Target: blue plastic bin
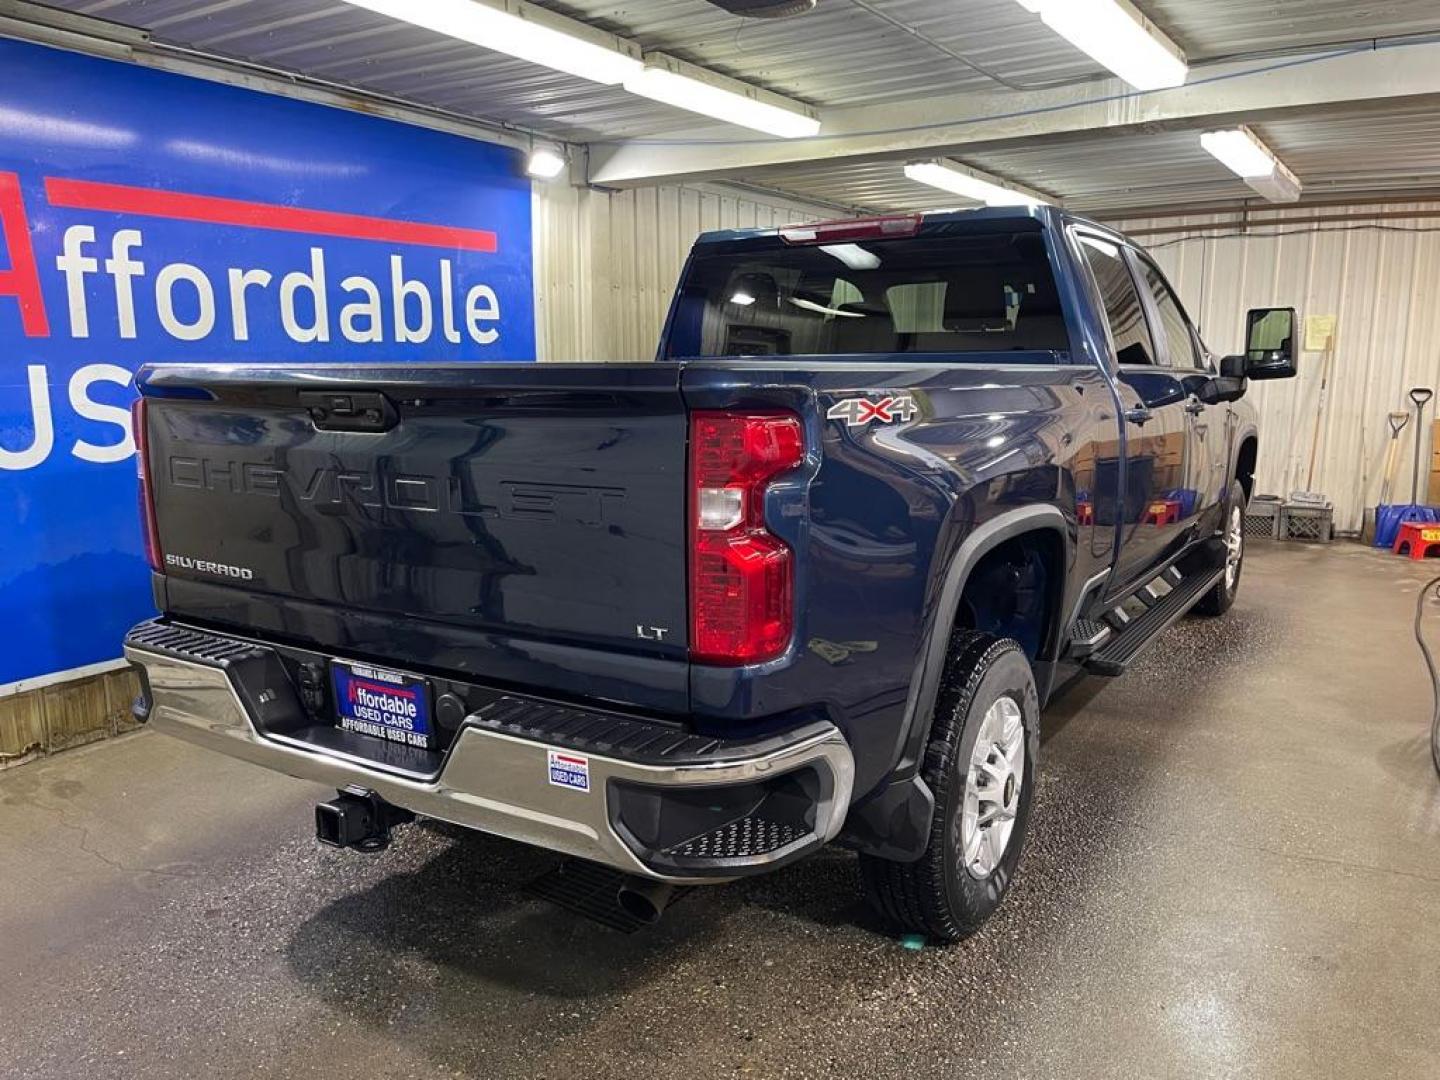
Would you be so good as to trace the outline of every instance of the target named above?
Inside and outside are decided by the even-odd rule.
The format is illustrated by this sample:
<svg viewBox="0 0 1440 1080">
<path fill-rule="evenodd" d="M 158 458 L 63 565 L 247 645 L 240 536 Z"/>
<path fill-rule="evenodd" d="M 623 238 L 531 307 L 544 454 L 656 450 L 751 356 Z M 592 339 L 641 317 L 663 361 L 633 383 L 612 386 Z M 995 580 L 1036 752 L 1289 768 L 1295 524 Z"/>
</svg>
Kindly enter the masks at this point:
<svg viewBox="0 0 1440 1080">
<path fill-rule="evenodd" d="M 1415 521 L 1427 523 L 1440 522 L 1440 507 L 1405 504 L 1378 506 L 1376 512 L 1376 523 L 1374 547 L 1389 549 L 1393 546 L 1401 524 L 1406 521 Z"/>
</svg>

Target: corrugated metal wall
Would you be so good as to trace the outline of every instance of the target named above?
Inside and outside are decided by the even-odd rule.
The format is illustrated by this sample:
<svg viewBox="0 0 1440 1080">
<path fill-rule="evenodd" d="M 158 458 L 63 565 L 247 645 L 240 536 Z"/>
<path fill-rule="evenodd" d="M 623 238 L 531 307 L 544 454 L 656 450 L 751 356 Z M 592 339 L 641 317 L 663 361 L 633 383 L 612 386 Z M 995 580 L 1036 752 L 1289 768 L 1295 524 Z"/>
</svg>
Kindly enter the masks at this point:
<svg viewBox="0 0 1440 1080">
<path fill-rule="evenodd" d="M 1117 227 L 1129 232 L 1162 227 L 1182 230 L 1136 237 L 1153 252 L 1200 326 L 1208 346 L 1220 353 L 1240 351 L 1245 310 L 1258 306 L 1297 306 L 1302 316 L 1334 314 L 1337 318 L 1330 377 L 1312 480 L 1307 481 L 1325 360 L 1321 353 L 1304 353 L 1296 380 L 1252 384 L 1249 398 L 1260 410 L 1262 426 L 1257 491 L 1279 495 L 1307 487 L 1326 493 L 1336 503 L 1336 528 L 1348 531 L 1360 529 L 1364 507 L 1377 502 L 1388 438 L 1386 412 L 1410 407 L 1405 392 L 1416 384 L 1440 388 L 1440 203 L 1356 207 L 1298 208 L 1282 212 L 1283 223 L 1253 227 L 1247 236 L 1237 227 L 1202 233 L 1195 227 L 1234 218 L 1188 218 L 1183 224 L 1157 219 L 1121 221 Z M 1408 500 L 1415 429 L 1413 420 L 1403 434 L 1394 501 Z M 1421 431 L 1420 501 L 1424 501 L 1431 456 L 1430 408 Z M 1343 219 L 1311 224 L 1302 220 L 1323 215 Z"/>
<path fill-rule="evenodd" d="M 534 202 L 537 347 L 541 361 L 647 361 L 653 358 L 675 283 L 693 240 L 702 231 L 725 228 L 772 227 L 816 218 L 812 208 L 692 187 L 660 187 L 606 193 L 555 184 L 536 187 Z"/>
</svg>

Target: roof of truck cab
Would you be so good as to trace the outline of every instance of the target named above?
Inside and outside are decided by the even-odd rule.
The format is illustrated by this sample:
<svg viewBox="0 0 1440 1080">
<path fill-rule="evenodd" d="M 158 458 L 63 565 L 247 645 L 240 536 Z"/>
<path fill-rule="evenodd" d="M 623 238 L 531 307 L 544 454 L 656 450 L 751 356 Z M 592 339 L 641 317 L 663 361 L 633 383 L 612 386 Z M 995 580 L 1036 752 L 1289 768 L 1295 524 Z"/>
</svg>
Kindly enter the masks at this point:
<svg viewBox="0 0 1440 1080">
<path fill-rule="evenodd" d="M 1084 220 L 1053 205 L 1042 204 L 1034 206 L 1004 206 L 943 210 L 915 214 L 881 215 L 876 217 L 920 217 L 923 227 L 945 223 L 1013 221 L 1033 221 L 1050 227 L 1071 220 Z M 771 228 L 735 229 L 714 230 L 702 233 L 696 240 L 697 244 L 743 241 L 749 239 L 772 239 L 785 229 L 821 224 L 821 222 L 805 222 Z M 867 220 L 866 218 L 836 219 L 851 223 Z"/>
</svg>

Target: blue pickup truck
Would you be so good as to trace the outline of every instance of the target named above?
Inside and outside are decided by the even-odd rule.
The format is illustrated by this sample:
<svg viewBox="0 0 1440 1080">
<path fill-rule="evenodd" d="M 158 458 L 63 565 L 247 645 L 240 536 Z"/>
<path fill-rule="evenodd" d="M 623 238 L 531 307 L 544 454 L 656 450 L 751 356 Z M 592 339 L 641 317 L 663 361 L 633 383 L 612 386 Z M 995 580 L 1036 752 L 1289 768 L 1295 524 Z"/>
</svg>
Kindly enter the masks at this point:
<svg viewBox="0 0 1440 1080">
<path fill-rule="evenodd" d="M 1041 706 L 1080 671 L 1113 677 L 1187 610 L 1223 615 L 1241 582 L 1244 518 L 1259 447 L 1246 381 L 1295 374 L 1293 309 L 1251 311 L 1244 355 L 1212 357 L 1155 262 L 1122 235 L 1049 206 L 885 217 L 701 236 L 688 261 L 654 362 L 616 365 L 167 365 L 144 368 L 135 412 L 142 508 L 159 618 L 133 628 L 124 649 L 144 680 L 136 714 L 160 731 L 338 790 L 315 814 L 321 841 L 369 851 L 386 845 L 394 825 L 422 815 L 551 849 L 623 873 L 616 900 L 637 917 L 656 918 L 670 889 L 774 870 L 835 841 L 857 851 L 866 894 L 896 928 L 954 941 L 994 911 L 1013 880 L 1032 806 Z"/>
</svg>

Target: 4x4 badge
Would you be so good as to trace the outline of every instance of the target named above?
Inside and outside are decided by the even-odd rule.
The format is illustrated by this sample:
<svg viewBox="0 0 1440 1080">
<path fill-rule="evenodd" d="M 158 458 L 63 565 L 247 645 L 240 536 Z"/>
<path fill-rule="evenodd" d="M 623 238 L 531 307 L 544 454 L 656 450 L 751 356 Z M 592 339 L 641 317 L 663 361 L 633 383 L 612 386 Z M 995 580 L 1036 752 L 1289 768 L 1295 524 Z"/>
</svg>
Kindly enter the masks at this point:
<svg viewBox="0 0 1440 1080">
<path fill-rule="evenodd" d="M 903 394 L 874 400 L 865 397 L 844 399 L 831 406 L 826 415 L 829 420 L 842 420 L 849 426 L 860 426 L 875 420 L 885 423 L 910 421 L 919 411 L 911 395 Z"/>
</svg>

